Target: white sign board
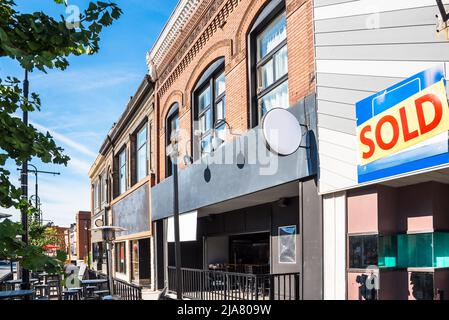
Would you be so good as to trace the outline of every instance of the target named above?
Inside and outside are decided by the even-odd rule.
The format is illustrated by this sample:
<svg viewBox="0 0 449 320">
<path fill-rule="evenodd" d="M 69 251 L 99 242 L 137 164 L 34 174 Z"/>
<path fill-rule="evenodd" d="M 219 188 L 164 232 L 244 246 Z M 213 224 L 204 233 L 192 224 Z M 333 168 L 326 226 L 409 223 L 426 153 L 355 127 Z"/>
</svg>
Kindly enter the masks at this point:
<svg viewBox="0 0 449 320">
<path fill-rule="evenodd" d="M 192 241 L 196 241 L 197 229 L 197 210 L 192 212 L 179 215 L 180 240 L 181 242 Z M 174 217 L 169 217 L 168 219 L 167 242 L 174 242 Z"/>
</svg>

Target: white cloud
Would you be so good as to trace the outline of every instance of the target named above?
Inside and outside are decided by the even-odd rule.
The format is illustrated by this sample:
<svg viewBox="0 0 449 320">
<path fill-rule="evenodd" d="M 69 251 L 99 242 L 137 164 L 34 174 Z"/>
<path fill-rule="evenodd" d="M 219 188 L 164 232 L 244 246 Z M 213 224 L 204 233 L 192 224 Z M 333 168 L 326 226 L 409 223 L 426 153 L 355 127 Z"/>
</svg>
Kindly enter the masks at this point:
<svg viewBox="0 0 449 320">
<path fill-rule="evenodd" d="M 72 168 L 75 171 L 87 177 L 87 175 L 91 167 L 91 164 L 87 162 L 73 156 L 70 156 L 71 158 L 68 165 L 68 168 Z"/>
<path fill-rule="evenodd" d="M 67 70 L 63 72 L 59 71 L 55 71 L 44 74 L 39 74 L 34 76 L 29 80 L 36 84 L 34 86 L 38 91 L 47 89 L 54 90 L 56 86 L 66 92 L 84 92 L 108 88 L 114 87 L 134 81 L 139 80 L 141 74 L 131 70 L 121 69 L 112 70 L 106 69 L 100 69 L 87 69 L 76 71 Z"/>
<path fill-rule="evenodd" d="M 98 155 L 83 145 L 73 140 L 67 136 L 59 133 L 39 124 L 32 122 L 31 124 L 34 126 L 40 131 L 44 132 L 44 133 L 48 131 L 55 139 L 72 148 L 88 156 L 95 158 Z"/>
</svg>

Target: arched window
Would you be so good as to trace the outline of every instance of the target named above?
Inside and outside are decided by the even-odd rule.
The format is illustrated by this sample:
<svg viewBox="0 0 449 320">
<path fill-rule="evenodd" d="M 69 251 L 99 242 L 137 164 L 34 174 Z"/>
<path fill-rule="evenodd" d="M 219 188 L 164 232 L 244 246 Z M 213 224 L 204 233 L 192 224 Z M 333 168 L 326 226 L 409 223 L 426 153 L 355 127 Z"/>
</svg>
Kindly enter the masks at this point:
<svg viewBox="0 0 449 320">
<path fill-rule="evenodd" d="M 170 145 L 171 143 L 171 139 L 172 135 L 176 133 L 179 129 L 179 110 L 178 103 L 174 103 L 171 107 L 169 113 L 167 114 L 166 121 L 166 147 Z M 166 154 L 166 177 L 168 177 L 172 175 L 174 171 L 174 165 L 171 159 L 170 155 Z"/>
<path fill-rule="evenodd" d="M 224 68 L 224 58 L 219 58 L 204 71 L 193 91 L 194 117 L 194 132 L 198 133 L 194 135 L 194 158 L 196 159 L 202 155 L 212 151 L 212 138 L 214 129 L 220 139 L 224 140 L 225 131 L 226 105 L 225 96 L 226 92 Z"/>
<path fill-rule="evenodd" d="M 286 21 L 285 4 L 284 0 L 272 0 L 259 14 L 252 27 L 249 34 L 249 53 L 251 93 L 251 123 L 253 127 L 257 125 L 266 112 L 273 108 L 286 108 L 289 106 L 288 87 L 288 65 L 287 42 Z"/>
</svg>

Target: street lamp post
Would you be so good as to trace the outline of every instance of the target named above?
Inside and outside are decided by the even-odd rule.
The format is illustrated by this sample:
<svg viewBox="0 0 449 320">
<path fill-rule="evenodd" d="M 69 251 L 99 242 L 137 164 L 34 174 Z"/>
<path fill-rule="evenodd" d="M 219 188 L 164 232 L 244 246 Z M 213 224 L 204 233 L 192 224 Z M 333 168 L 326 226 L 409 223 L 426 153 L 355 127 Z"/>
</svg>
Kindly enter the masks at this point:
<svg viewBox="0 0 449 320">
<path fill-rule="evenodd" d="M 176 281 L 176 291 L 178 300 L 182 300 L 182 283 L 181 260 L 180 231 L 179 228 L 179 198 L 178 194 L 179 190 L 178 183 L 178 166 L 177 164 L 179 155 L 178 146 L 178 131 L 172 133 L 171 138 L 170 136 L 171 143 L 168 147 L 167 153 L 170 157 L 173 165 L 173 194 L 174 228 L 175 252 L 175 259 Z"/>
<path fill-rule="evenodd" d="M 22 198 L 28 202 L 28 161 L 26 160 L 22 162 L 21 179 L 21 184 Z M 28 246 L 28 217 L 27 208 L 23 207 L 21 210 L 21 217 L 23 232 L 22 237 L 22 241 Z M 29 274 L 29 270 L 22 267 L 22 280 L 21 289 L 26 290 L 30 289 Z M 25 70 L 25 78 L 23 82 L 23 91 L 24 97 L 26 101 L 28 100 L 29 90 L 28 72 L 29 71 Z M 28 126 L 28 113 L 25 107 L 23 110 L 23 122 L 25 126 Z"/>
<path fill-rule="evenodd" d="M 105 226 L 103 221 L 100 219 L 98 219 L 95 224 L 97 226 L 92 230 L 100 230 L 102 233 L 102 238 L 106 245 L 107 259 L 107 270 L 108 282 L 111 296 L 114 294 L 112 271 L 112 250 L 114 245 L 114 241 L 116 237 L 115 232 L 118 231 L 126 231 L 126 229 L 120 227 L 112 226 Z"/>
<path fill-rule="evenodd" d="M 28 169 L 28 170 L 33 171 L 33 172 L 35 176 L 35 207 L 38 212 L 39 212 L 40 206 L 38 194 L 38 175 L 39 173 L 46 174 L 50 174 L 54 176 L 59 175 L 61 174 L 58 172 L 54 172 L 38 170 L 38 169 L 35 165 L 31 164 L 28 164 L 28 166 L 33 168 L 32 170 Z M 40 216 L 40 221 L 39 221 L 42 225 L 43 221 L 43 217 L 41 213 L 39 213 Z"/>
<path fill-rule="evenodd" d="M 90 233 L 89 224 L 87 220 L 85 220 L 84 225 L 85 225 L 84 228 L 86 232 L 86 239 L 87 243 L 85 246 L 85 252 L 87 252 L 87 261 L 89 269 L 91 267 L 90 258 Z"/>
</svg>

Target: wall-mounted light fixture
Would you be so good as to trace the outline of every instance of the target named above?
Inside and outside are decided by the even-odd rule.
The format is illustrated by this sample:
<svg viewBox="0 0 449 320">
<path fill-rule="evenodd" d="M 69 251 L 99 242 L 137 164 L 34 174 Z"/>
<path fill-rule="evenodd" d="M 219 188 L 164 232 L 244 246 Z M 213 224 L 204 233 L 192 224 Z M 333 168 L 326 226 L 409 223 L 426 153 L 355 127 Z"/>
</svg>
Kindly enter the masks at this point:
<svg viewBox="0 0 449 320">
<path fill-rule="evenodd" d="M 225 141 L 219 137 L 218 134 L 217 129 L 215 129 L 218 125 L 225 124 L 227 128 L 228 126 L 229 132 L 230 134 L 236 136 L 240 136 L 240 134 L 233 133 L 232 129 L 228 122 L 224 119 L 219 119 L 215 121 L 214 124 L 213 128 L 214 128 L 212 135 L 212 150 L 215 151 L 217 150 L 220 145 Z"/>
<path fill-rule="evenodd" d="M 436 0 L 437 5 L 440 12 L 440 14 L 438 15 L 436 15 L 437 21 L 437 33 L 439 33 L 448 29 L 448 25 L 447 23 L 449 19 L 449 16 L 443 4 L 442 0 Z"/>
<path fill-rule="evenodd" d="M 191 155 L 189 154 L 188 149 L 188 144 L 191 140 L 190 139 L 186 141 L 185 150 L 185 154 L 183 158 L 183 159 L 185 166 L 187 166 L 193 163 L 193 159 Z"/>
</svg>

